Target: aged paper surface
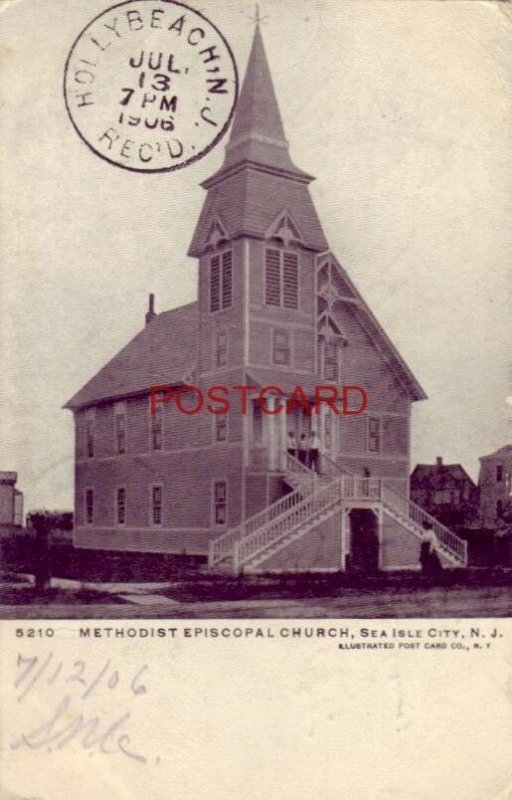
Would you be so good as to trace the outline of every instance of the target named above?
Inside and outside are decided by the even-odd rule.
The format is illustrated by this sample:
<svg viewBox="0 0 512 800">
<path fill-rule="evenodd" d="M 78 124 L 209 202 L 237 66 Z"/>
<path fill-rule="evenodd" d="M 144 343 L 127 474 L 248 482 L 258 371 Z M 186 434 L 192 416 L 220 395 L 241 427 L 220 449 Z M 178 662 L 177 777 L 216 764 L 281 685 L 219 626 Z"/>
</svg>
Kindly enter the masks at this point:
<svg viewBox="0 0 512 800">
<path fill-rule="evenodd" d="M 12 0 L 1 5 L 1 180 L 3 440 L 0 478 L 2 526 L 0 735 L 0 800 L 153 800 L 209 798 L 492 800 L 512 797 L 510 562 L 512 459 L 510 448 L 510 119 L 512 6 L 504 0 L 372 0 L 176 3 L 165 0 Z M 431 497 L 409 477 L 416 465 L 438 482 Z"/>
</svg>

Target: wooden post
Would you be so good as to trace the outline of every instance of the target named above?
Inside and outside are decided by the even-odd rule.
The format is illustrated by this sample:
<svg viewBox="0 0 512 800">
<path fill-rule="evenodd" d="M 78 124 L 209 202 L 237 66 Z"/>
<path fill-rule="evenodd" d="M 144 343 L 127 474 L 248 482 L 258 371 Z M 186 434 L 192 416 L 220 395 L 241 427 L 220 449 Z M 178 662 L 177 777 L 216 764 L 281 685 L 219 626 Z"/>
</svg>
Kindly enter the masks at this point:
<svg viewBox="0 0 512 800">
<path fill-rule="evenodd" d="M 277 459 L 276 458 L 277 437 L 276 422 L 276 415 L 271 413 L 266 416 L 268 427 L 268 469 L 272 471 L 276 468 Z M 267 400 L 269 412 L 275 411 L 276 399 L 274 395 L 270 395 Z"/>
</svg>

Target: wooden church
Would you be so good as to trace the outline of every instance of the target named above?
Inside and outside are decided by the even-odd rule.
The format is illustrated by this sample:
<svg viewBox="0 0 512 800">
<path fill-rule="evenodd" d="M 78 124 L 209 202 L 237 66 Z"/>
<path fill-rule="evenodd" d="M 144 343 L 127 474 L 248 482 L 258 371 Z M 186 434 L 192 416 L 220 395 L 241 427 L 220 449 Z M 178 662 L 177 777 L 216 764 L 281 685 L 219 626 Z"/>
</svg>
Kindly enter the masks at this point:
<svg viewBox="0 0 512 800">
<path fill-rule="evenodd" d="M 80 548 L 203 556 L 210 569 L 259 572 L 417 569 L 424 528 L 433 529 L 435 546 L 445 566 L 465 566 L 467 544 L 409 500 L 411 403 L 425 398 L 424 392 L 330 249 L 307 187 L 313 178 L 296 166 L 291 159 L 260 31 L 257 26 L 222 168 L 203 184 L 207 194 L 188 254 L 199 261 L 198 301 L 157 315 L 151 300 L 145 327 L 66 404 L 75 415 L 76 443 L 75 492 L 75 545 Z M 299 384 L 312 401 L 315 385 L 361 385 L 370 397 L 365 414 L 346 416 L 324 406 L 318 415 L 296 407 L 291 414 L 264 414 L 255 400 L 259 387 L 276 386 L 269 403 L 288 397 Z M 252 385 L 247 414 L 242 414 L 241 397 L 226 415 L 178 413 L 174 404 L 160 404 L 152 414 L 148 395 L 155 385 L 184 386 L 193 384 L 205 391 L 212 385 Z M 287 436 L 292 431 L 297 438 L 314 430 L 320 440 L 320 475 L 287 451 Z"/>
</svg>

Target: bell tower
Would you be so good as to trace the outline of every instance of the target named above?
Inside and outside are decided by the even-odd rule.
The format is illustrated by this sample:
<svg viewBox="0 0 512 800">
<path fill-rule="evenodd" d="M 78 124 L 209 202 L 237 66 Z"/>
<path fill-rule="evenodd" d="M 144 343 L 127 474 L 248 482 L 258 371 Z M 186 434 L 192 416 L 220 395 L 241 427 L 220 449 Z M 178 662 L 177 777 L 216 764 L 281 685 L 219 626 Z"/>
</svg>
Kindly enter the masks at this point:
<svg viewBox="0 0 512 800">
<path fill-rule="evenodd" d="M 313 178 L 296 166 L 291 158 L 260 30 L 257 26 L 222 168 L 202 184 L 207 194 L 188 254 L 199 259 L 200 350 L 198 368 L 202 374 L 218 368 L 241 368 L 245 379 L 247 371 L 270 368 L 304 374 L 315 371 L 315 255 L 329 249 L 307 187 Z"/>
</svg>

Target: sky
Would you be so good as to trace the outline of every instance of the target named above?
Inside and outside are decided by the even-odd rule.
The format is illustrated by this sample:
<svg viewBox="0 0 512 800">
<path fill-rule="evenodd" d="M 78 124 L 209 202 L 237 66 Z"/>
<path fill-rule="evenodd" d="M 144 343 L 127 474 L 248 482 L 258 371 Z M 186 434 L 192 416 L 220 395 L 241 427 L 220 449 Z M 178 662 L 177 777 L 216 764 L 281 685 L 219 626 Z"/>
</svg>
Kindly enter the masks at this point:
<svg viewBox="0 0 512 800">
<path fill-rule="evenodd" d="M 476 479 L 479 457 L 511 441 L 509 404 L 511 355 L 510 294 L 512 167 L 510 96 L 512 92 L 512 9 L 502 3 L 464 0 L 262 0 L 263 36 L 294 163 L 317 178 L 310 189 L 330 245 L 430 398 L 414 405 L 412 432 L 412 464 L 433 462 L 436 456 L 463 464 Z M 225 140 L 199 161 L 178 172 L 150 175 L 127 172 L 98 158 L 79 139 L 66 114 L 62 92 L 63 69 L 70 46 L 83 27 L 109 5 L 103 0 L 16 0 L 3 6 L 1 42 L 2 151 L 0 238 L 3 266 L 1 281 L 2 412 L 0 469 L 17 470 L 26 508 L 72 508 L 73 476 L 73 416 L 61 406 L 143 326 L 149 291 L 156 295 L 157 312 L 195 300 L 197 273 L 195 262 L 185 256 L 205 195 L 199 184 L 222 165 Z M 240 0 L 202 0 L 196 6 L 224 32 L 243 75 L 253 33 L 254 4 Z"/>
</svg>

